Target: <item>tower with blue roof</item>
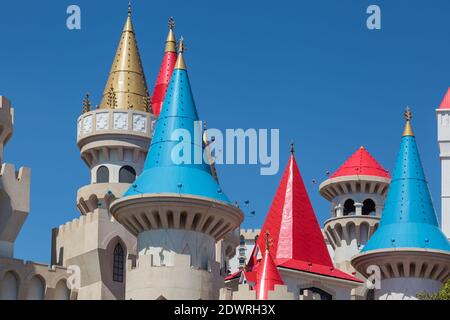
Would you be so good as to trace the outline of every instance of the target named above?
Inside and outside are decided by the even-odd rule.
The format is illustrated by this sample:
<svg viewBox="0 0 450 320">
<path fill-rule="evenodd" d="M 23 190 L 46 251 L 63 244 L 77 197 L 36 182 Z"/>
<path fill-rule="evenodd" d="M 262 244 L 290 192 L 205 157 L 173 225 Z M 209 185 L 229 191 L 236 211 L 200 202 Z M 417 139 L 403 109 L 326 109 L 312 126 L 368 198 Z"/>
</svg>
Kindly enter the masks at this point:
<svg viewBox="0 0 450 320">
<path fill-rule="evenodd" d="M 242 211 L 231 203 L 212 174 L 210 164 L 203 160 L 204 145 L 202 127 L 198 116 L 183 55 L 183 40 L 181 39 L 177 60 L 156 127 L 144 168 L 142 173 L 120 199 L 111 204 L 111 212 L 115 219 L 133 234 L 137 236 L 138 241 L 136 258 L 130 262 L 127 275 L 126 299 L 218 299 L 218 289 L 223 283 L 216 257 L 216 243 L 239 226 L 243 219 Z"/>
<path fill-rule="evenodd" d="M 409 108 L 405 112 L 406 124 L 396 164 L 379 227 L 360 253 L 352 259 L 353 266 L 360 272 L 376 282 L 376 277 L 380 276 L 379 285 L 375 284 L 375 298 L 380 299 L 416 299 L 416 295 L 421 292 L 437 292 L 450 273 L 450 243 L 440 229 L 423 169 L 411 124 L 412 113 Z M 372 274 L 378 265 L 380 271 Z"/>
</svg>

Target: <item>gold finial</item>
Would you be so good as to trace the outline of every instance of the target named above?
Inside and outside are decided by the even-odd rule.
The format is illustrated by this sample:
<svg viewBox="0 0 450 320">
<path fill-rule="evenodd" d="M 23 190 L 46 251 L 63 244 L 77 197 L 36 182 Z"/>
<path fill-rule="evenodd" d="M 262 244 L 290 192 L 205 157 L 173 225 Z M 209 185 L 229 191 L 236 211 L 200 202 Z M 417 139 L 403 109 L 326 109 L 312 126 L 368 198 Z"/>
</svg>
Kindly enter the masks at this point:
<svg viewBox="0 0 450 320">
<path fill-rule="evenodd" d="M 411 124 L 412 114 L 412 112 L 409 106 L 405 109 L 404 115 L 406 122 L 404 131 L 403 136 L 414 136 L 414 135 Z"/>
<path fill-rule="evenodd" d="M 184 39 L 181 35 L 180 39 L 179 44 L 177 61 L 175 66 L 174 69 L 187 70 L 184 60 L 183 56 L 183 52 L 186 50 L 186 46 L 184 42 Z"/>
<path fill-rule="evenodd" d="M 82 114 L 83 114 L 90 111 L 91 109 L 91 103 L 89 97 L 89 93 L 86 93 L 84 100 L 83 98 L 83 103 Z"/>
<path fill-rule="evenodd" d="M 294 154 L 295 150 L 294 149 L 294 141 L 291 141 L 290 146 L 290 153 L 293 154 Z"/>
<path fill-rule="evenodd" d="M 173 17 L 170 17 L 168 23 L 169 28 L 169 32 L 166 41 L 166 45 L 165 52 L 176 52 L 176 46 L 177 46 L 175 37 L 174 33 L 175 21 Z"/>
<path fill-rule="evenodd" d="M 131 17 L 132 11 L 131 1 L 129 1 L 128 4 L 128 16 Z"/>
</svg>

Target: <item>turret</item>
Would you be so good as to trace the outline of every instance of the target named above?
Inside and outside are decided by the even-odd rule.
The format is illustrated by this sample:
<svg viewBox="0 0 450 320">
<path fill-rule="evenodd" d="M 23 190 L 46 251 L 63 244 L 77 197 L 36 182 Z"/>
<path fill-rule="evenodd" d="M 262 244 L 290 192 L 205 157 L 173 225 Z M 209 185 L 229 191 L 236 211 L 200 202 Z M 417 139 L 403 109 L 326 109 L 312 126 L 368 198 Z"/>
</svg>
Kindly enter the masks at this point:
<svg viewBox="0 0 450 320">
<path fill-rule="evenodd" d="M 216 259 L 216 243 L 229 233 L 238 227 L 243 219 L 243 214 L 228 198 L 213 177 L 210 165 L 201 160 L 195 160 L 194 155 L 203 155 L 205 146 L 202 142 L 202 126 L 199 120 L 191 89 L 187 70 L 183 55 L 183 41 L 181 38 L 178 56 L 161 112 L 156 124 L 156 129 L 143 171 L 121 199 L 114 201 L 111 205 L 111 212 L 117 221 L 138 238 L 138 255 L 135 260 L 130 262 L 127 269 L 127 278 L 126 299 L 217 299 L 223 282 Z"/>
<path fill-rule="evenodd" d="M 120 197 L 141 172 L 151 139 L 154 116 L 150 113 L 151 104 L 131 17 L 131 6 L 130 8 L 119 44 L 103 94 L 99 107 L 92 110 L 88 95 L 83 102 L 83 113 L 78 119 L 78 129 L 77 144 L 80 150 L 82 158 L 91 171 L 91 183 L 79 189 L 77 197 L 77 205 L 82 215 L 93 211 L 99 207 L 107 209 L 109 197 Z"/>
<path fill-rule="evenodd" d="M 390 175 L 364 147 L 360 147 L 339 169 L 320 185 L 320 194 L 331 203 L 331 218 L 324 223 L 324 231 L 334 251 L 333 259 L 337 266 L 350 273 L 355 271 L 351 265 L 351 258 L 359 252 L 378 227 L 380 218 L 390 181 Z"/>
<path fill-rule="evenodd" d="M 437 116 L 438 142 L 440 151 L 441 171 L 441 223 L 442 229 L 447 238 L 450 238 L 450 87 L 436 112 Z"/>
<path fill-rule="evenodd" d="M 5 96 L 0 96 L 0 258 L 5 257 L 12 258 L 14 255 L 14 243 L 27 217 L 30 210 L 30 179 L 31 169 L 22 167 L 17 172 L 14 165 L 3 163 L 3 155 L 4 147 L 11 137 L 13 132 L 14 120 L 14 110 L 11 106 L 10 102 Z"/>
<path fill-rule="evenodd" d="M 449 278 L 450 270 L 450 243 L 440 229 L 423 169 L 411 124 L 411 112 L 408 108 L 405 113 L 406 123 L 397 160 L 386 200 L 379 227 L 358 255 L 353 258 L 351 263 L 362 275 L 369 276 L 375 271 L 372 279 L 375 283 L 375 298 L 382 300 L 390 299 L 394 300 L 415 299 L 417 294 L 423 292 L 432 293 L 438 291 L 442 283 Z M 377 267 L 380 272 L 376 272 Z M 376 278 L 381 275 L 381 279 Z"/>
<path fill-rule="evenodd" d="M 161 110 L 172 73 L 177 59 L 176 46 L 176 41 L 174 33 L 175 22 L 172 16 L 169 20 L 169 30 L 168 35 L 166 41 L 164 55 L 161 64 L 159 72 L 155 85 L 152 96 L 152 111 L 155 116 L 159 116 Z"/>
</svg>

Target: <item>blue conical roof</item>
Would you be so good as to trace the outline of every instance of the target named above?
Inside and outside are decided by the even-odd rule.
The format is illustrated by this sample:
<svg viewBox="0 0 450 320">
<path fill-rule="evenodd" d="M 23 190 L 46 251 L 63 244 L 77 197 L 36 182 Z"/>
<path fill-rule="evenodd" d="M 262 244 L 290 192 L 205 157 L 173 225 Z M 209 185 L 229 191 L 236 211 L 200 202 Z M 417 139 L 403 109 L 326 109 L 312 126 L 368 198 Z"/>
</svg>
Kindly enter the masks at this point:
<svg viewBox="0 0 450 320">
<path fill-rule="evenodd" d="M 378 230 L 374 234 L 362 250 L 364 252 L 381 249 L 402 248 L 412 248 L 450 251 L 450 243 L 440 230 L 420 158 L 414 135 L 408 119 L 404 135 L 402 139 L 399 153 Z"/>
<path fill-rule="evenodd" d="M 123 196 L 129 196 L 143 194 L 184 194 L 210 198 L 214 200 L 230 203 L 229 199 L 222 191 L 211 173 L 210 165 L 203 161 L 203 138 L 200 123 L 194 124 L 199 120 L 191 89 L 189 78 L 181 52 L 178 57 L 178 61 L 173 72 L 161 112 L 156 124 L 156 128 L 142 173 Z M 172 133 L 178 129 L 183 129 L 190 133 L 191 143 L 183 139 L 183 147 L 178 149 L 174 147 L 180 147 L 181 140 L 172 138 Z M 172 154 L 176 150 L 181 155 L 190 150 L 191 162 L 178 164 L 173 161 Z M 201 161 L 195 161 L 194 155 L 201 155 Z"/>
</svg>

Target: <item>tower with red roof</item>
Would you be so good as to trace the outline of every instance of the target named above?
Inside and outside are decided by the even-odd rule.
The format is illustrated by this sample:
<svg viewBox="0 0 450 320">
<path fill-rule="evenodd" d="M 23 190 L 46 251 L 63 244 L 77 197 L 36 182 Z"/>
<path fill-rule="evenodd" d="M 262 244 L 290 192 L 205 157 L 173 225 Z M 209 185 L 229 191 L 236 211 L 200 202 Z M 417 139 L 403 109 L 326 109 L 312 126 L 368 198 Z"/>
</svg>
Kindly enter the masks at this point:
<svg viewBox="0 0 450 320">
<path fill-rule="evenodd" d="M 152 111 L 155 116 L 159 116 L 169 84 L 171 77 L 173 71 L 177 60 L 176 43 L 175 35 L 173 30 L 175 26 L 175 22 L 172 16 L 169 19 L 169 32 L 166 41 L 164 54 L 157 79 L 153 90 L 152 99 Z"/>
<path fill-rule="evenodd" d="M 378 227 L 381 213 L 390 181 L 390 175 L 364 147 L 360 147 L 355 153 L 350 156 L 339 169 L 320 185 L 320 194 L 331 203 L 331 218 L 324 223 L 324 232 L 333 250 L 333 259 L 338 267 L 350 273 L 356 272 L 350 262 L 352 257 L 359 253 Z M 363 296 L 367 295 L 365 287 L 353 293 L 358 296 Z"/>
<path fill-rule="evenodd" d="M 450 87 L 444 97 L 436 112 L 437 116 L 438 140 L 440 152 L 441 168 L 441 205 L 442 229 L 447 238 L 450 238 Z"/>
<path fill-rule="evenodd" d="M 271 240 L 271 247 L 267 249 L 267 243 L 264 237 L 259 237 L 246 269 L 243 272 L 246 279 L 256 278 L 251 273 L 258 275 L 266 262 L 268 255 L 264 253 L 269 251 L 282 278 L 289 291 L 294 294 L 294 299 L 301 299 L 306 292 L 311 292 L 323 299 L 350 299 L 352 290 L 361 285 L 361 281 L 354 277 L 336 268 L 331 259 L 321 230 L 295 159 L 293 147 L 291 145 L 291 155 L 287 166 L 285 170 L 260 234 L 270 234 Z M 229 282 L 240 275 L 235 274 L 225 280 Z M 259 288 L 257 275 L 255 289 Z"/>
</svg>

